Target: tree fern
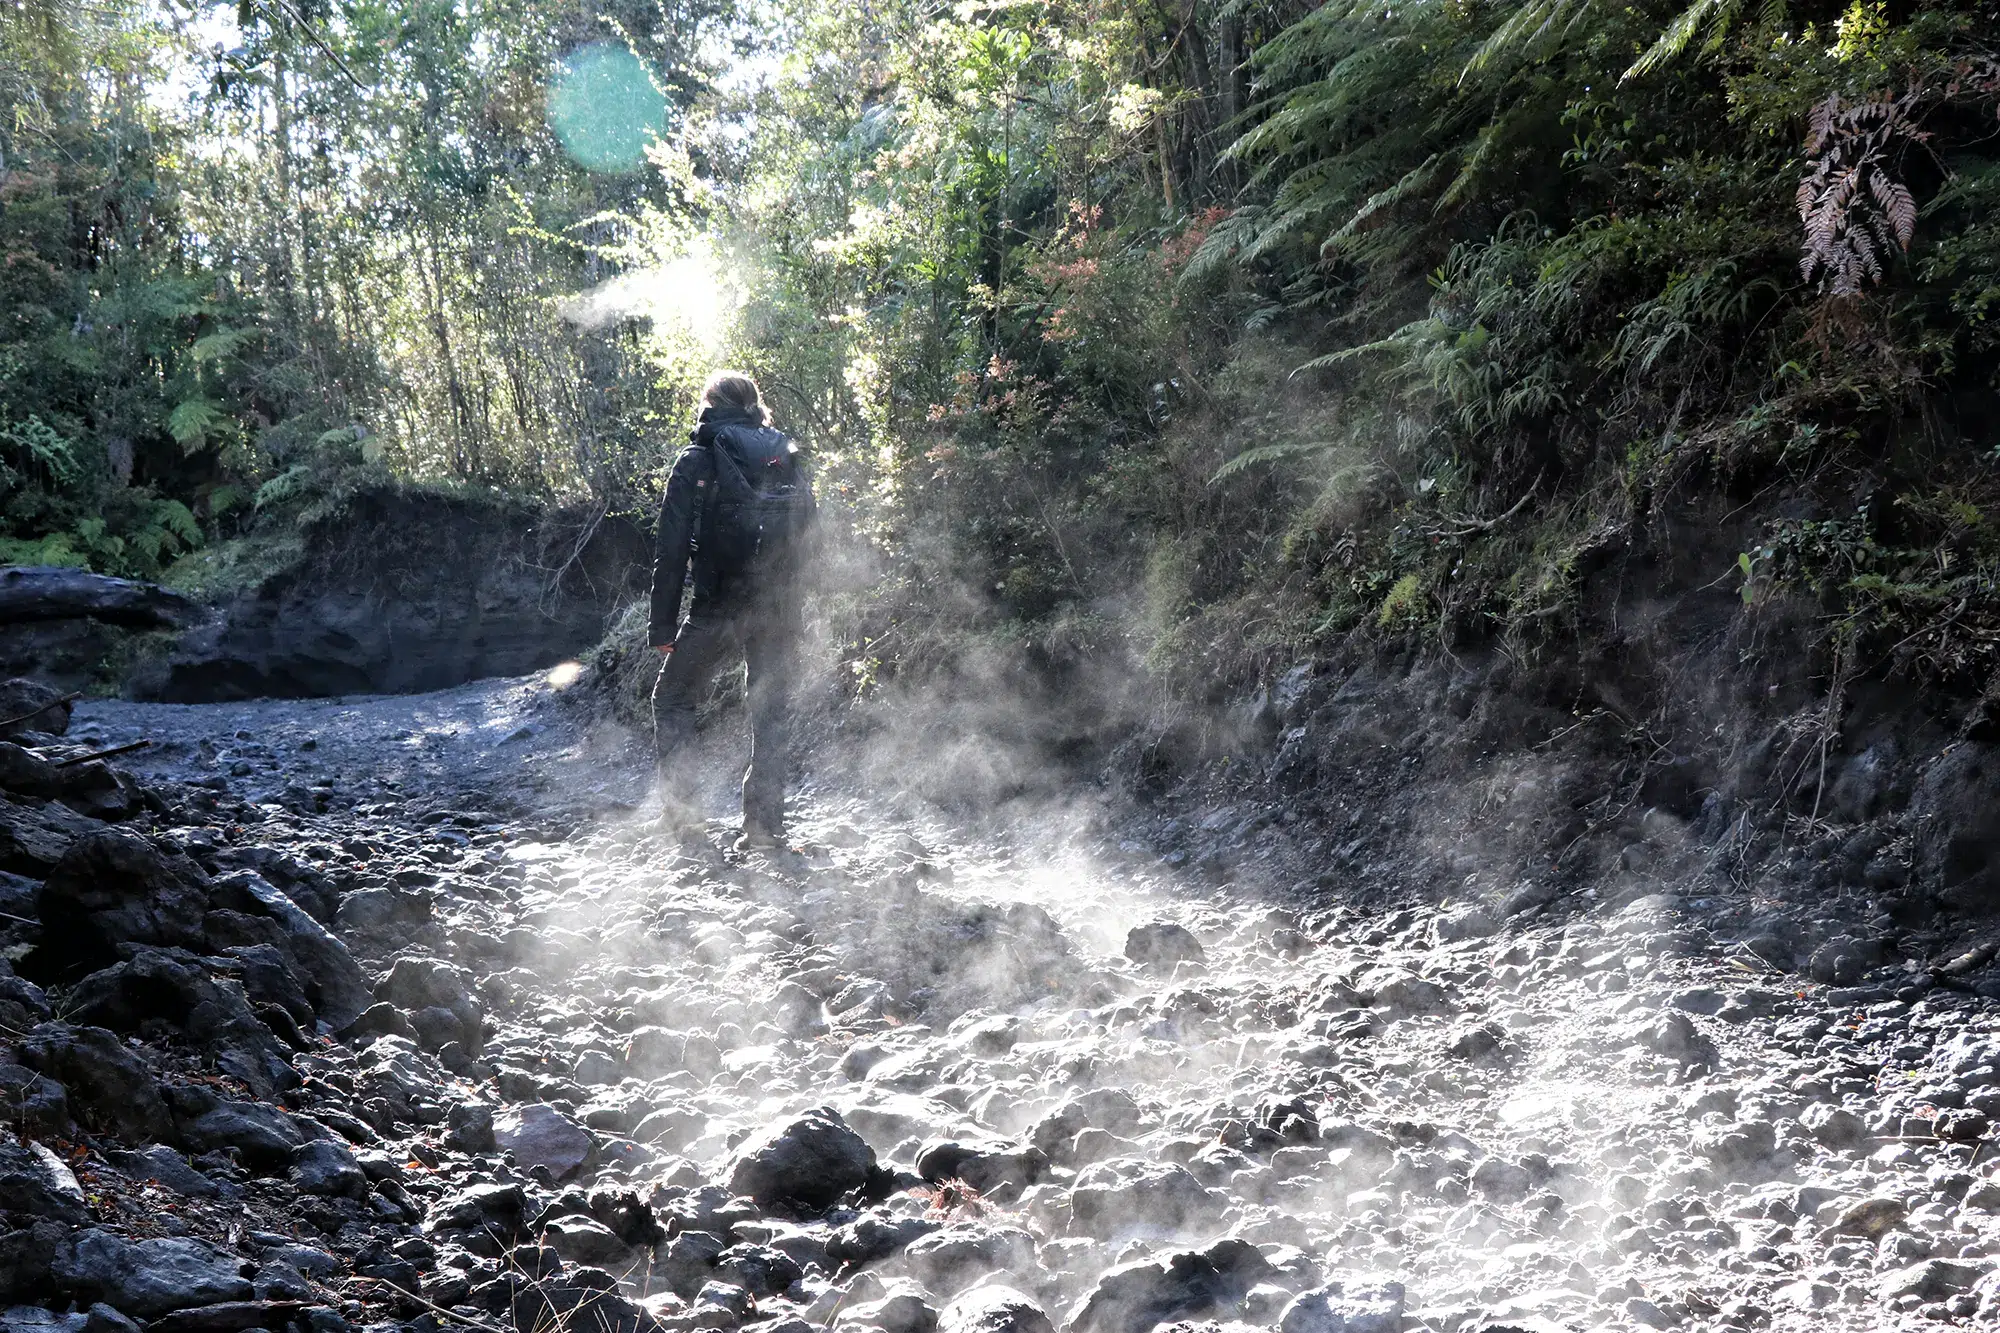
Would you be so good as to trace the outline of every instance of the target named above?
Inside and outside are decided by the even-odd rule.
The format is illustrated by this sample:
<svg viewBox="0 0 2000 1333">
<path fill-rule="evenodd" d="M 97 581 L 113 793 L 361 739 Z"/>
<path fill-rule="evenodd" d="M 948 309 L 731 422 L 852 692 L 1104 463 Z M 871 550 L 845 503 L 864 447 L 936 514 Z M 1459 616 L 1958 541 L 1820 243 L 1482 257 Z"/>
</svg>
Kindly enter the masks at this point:
<svg viewBox="0 0 2000 1333">
<path fill-rule="evenodd" d="M 1710 34 L 1701 48 L 1706 52 L 1718 51 L 1744 8 L 1744 0 L 1695 0 L 1667 26 L 1658 38 L 1621 76 L 1621 82 L 1650 75 L 1666 67 L 1682 55 L 1705 24 Z M 1786 16 L 1785 0 L 1765 0 L 1758 13 L 1759 25 L 1774 29 L 1782 25 Z"/>
</svg>

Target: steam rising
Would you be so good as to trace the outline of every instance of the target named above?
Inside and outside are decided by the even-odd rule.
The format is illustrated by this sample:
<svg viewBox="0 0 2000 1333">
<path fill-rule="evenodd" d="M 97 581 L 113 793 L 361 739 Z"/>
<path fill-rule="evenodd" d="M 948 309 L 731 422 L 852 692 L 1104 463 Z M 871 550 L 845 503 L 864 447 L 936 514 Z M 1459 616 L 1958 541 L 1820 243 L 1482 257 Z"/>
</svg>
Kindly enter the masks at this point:
<svg viewBox="0 0 2000 1333">
<path fill-rule="evenodd" d="M 706 237 L 696 237 L 679 257 L 624 273 L 564 301 L 558 307 L 563 318 L 584 329 L 595 329 L 626 319 L 650 320 L 656 336 L 692 345 L 709 354 L 719 351 L 726 341 L 740 298 L 725 274 L 719 255 Z"/>
</svg>

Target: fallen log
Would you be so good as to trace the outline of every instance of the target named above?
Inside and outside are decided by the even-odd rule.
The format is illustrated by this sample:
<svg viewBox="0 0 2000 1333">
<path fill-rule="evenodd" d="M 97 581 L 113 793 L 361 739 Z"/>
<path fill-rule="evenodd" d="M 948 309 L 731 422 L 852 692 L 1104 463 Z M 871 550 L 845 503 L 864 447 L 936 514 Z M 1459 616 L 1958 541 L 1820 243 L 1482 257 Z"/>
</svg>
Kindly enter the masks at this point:
<svg viewBox="0 0 2000 1333">
<path fill-rule="evenodd" d="M 61 566 L 21 566 L 0 568 L 0 624 L 88 618 L 128 628 L 146 629 L 182 627 L 200 617 L 200 605 L 183 594 L 152 584 L 106 576 Z"/>
<path fill-rule="evenodd" d="M 137 741 L 107 749 L 90 752 L 55 761 L 53 767 L 64 768 L 96 760 L 127 754 L 151 747 L 153 743 L 150 739 L 142 739 Z"/>
</svg>

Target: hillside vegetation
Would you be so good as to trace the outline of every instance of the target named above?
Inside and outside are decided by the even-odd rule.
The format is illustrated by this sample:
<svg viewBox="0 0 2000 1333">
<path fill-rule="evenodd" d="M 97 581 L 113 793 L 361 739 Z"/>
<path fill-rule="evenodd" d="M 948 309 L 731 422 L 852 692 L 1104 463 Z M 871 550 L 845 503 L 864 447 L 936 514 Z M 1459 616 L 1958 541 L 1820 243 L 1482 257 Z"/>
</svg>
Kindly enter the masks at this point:
<svg viewBox="0 0 2000 1333">
<path fill-rule="evenodd" d="M 761 377 L 785 425 L 816 449 L 838 520 L 839 651 L 858 689 L 1010 644 L 1048 668 L 1117 649 L 1180 694 L 1235 688 L 1354 634 L 1535 660 L 1592 632 L 1591 575 L 1638 552 L 1676 551 L 1678 577 L 1740 592 L 1744 616 L 1803 625 L 1828 680 L 1899 674 L 1969 698 L 1990 690 L 2000 635 L 1994 378 L 2000 293 L 2000 12 L 1992 5 L 1695 3 L 1029 0 L 1008 4 L 438 4 L 423 0 L 252 0 L 237 8 L 41 0 L 0 22 L 0 557 L 156 577 L 204 545 L 287 530 L 332 492 L 386 482 L 527 491 L 644 519 L 708 366 L 738 361 Z"/>
</svg>

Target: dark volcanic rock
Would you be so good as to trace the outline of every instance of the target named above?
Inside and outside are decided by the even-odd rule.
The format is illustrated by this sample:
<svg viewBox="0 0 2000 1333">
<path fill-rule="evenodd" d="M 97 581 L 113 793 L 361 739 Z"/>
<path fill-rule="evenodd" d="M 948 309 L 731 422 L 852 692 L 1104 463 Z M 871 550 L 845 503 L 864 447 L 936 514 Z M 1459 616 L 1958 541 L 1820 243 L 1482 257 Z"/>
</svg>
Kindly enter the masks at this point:
<svg viewBox="0 0 2000 1333">
<path fill-rule="evenodd" d="M 1188 1169 L 1177 1164 L 1133 1158 L 1122 1158 L 1093 1164 L 1078 1175 L 1071 1197 L 1072 1226 L 1087 1235 L 1107 1235 L 1121 1228 L 1140 1224 L 1171 1229 L 1198 1226 L 1220 1216 L 1228 1198 L 1207 1188 Z"/>
<path fill-rule="evenodd" d="M 1069 1325 L 1079 1333 L 1145 1333 L 1159 1323 L 1231 1310 L 1268 1273 L 1270 1266 L 1255 1246 L 1235 1238 L 1219 1241 L 1202 1251 L 1192 1251 L 1115 1266 L 1100 1277 L 1094 1290 L 1073 1311 Z"/>
<path fill-rule="evenodd" d="M 181 1139 L 192 1152 L 203 1152 L 220 1149 L 236 1149 L 250 1165 L 271 1171 L 288 1167 L 305 1138 L 296 1121 L 278 1107 L 263 1103 L 226 1100 L 201 1087 L 174 1088 L 173 1095 Z"/>
<path fill-rule="evenodd" d="M 1925 882 L 1935 887 L 1945 902 L 1964 911 L 1992 912 L 2000 905 L 2000 827 L 1992 813 L 2000 803 L 2000 750 L 1976 741 L 1962 741 L 1951 746 L 1922 772 L 1913 796 L 1911 811 L 1916 821 L 1916 869 Z"/>
<path fill-rule="evenodd" d="M 0 1063 L 0 1118 L 27 1134 L 49 1137 L 67 1136 L 71 1129 L 68 1093 L 61 1084 L 22 1065 Z"/>
<path fill-rule="evenodd" d="M 938 1333 L 1055 1333 L 1053 1322 L 1040 1305 L 1019 1291 L 1003 1285 L 983 1285 L 960 1295 L 944 1308 L 938 1319 Z"/>
<path fill-rule="evenodd" d="M 537 1103 L 513 1109 L 494 1120 L 494 1137 L 498 1147 L 512 1153 L 518 1166 L 525 1170 L 544 1167 L 554 1179 L 560 1180 L 574 1173 L 588 1161 L 595 1146 L 595 1139 L 588 1131 L 552 1106 Z"/>
<path fill-rule="evenodd" d="M 470 993 L 470 978 L 463 970 L 436 958 L 405 957 L 397 959 L 385 978 L 375 987 L 375 996 L 404 1010 L 417 1030 L 420 1043 L 433 1051 L 448 1041 L 458 1041 L 475 1056 L 480 1050 L 482 1008 Z"/>
<path fill-rule="evenodd" d="M 354 1154 L 341 1144 L 324 1140 L 304 1143 L 293 1152 L 290 1179 L 295 1188 L 306 1194 L 360 1199 L 367 1194 L 368 1180 Z"/>
<path fill-rule="evenodd" d="M 183 1308 L 252 1298 L 252 1284 L 241 1276 L 241 1263 L 192 1238 L 163 1238 L 131 1242 L 96 1228 L 77 1233 L 58 1249 L 52 1271 L 59 1285 L 87 1300 L 101 1300 L 137 1317 L 149 1319 Z"/>
<path fill-rule="evenodd" d="M 31 1141 L 20 1145 L 0 1143 L 0 1205 L 13 1212 L 29 1214 L 72 1225 L 79 1225 L 88 1219 L 84 1196 L 74 1175 L 64 1163 L 42 1144 Z"/>
<path fill-rule="evenodd" d="M 13 677 L 0 682 L 0 738 L 13 738 L 29 732 L 60 736 L 67 732 L 74 704 L 64 700 L 61 691 L 39 681 L 21 677 Z"/>
<path fill-rule="evenodd" d="M 1300 1295 L 1287 1306 L 1280 1320 L 1279 1333 L 1400 1333 L 1406 1293 L 1400 1283 L 1386 1282 L 1367 1284 L 1334 1283 Z"/>
<path fill-rule="evenodd" d="M 1130 929 L 1123 949 L 1127 958 L 1144 966 L 1169 969 L 1179 962 L 1203 962 L 1206 956 L 1197 938 L 1186 928 L 1172 922 L 1153 922 Z"/>
<path fill-rule="evenodd" d="M 925 1180 L 934 1184 L 957 1178 L 984 1194 L 1005 1183 L 1025 1188 L 1042 1179 L 1050 1169 L 1048 1154 L 1031 1146 L 951 1140 L 938 1140 L 926 1144 L 918 1153 L 916 1169 Z"/>
<path fill-rule="evenodd" d="M 111 1158 L 119 1168 L 137 1180 L 152 1180 L 185 1196 L 199 1198 L 224 1197 L 241 1191 L 232 1186 L 225 1186 L 195 1170 L 177 1151 L 165 1145 L 156 1144 L 142 1150 L 116 1152 Z"/>
<path fill-rule="evenodd" d="M 0 1300 L 9 1303 L 20 1301 L 43 1302 L 54 1296 L 56 1289 L 53 1265 L 70 1231 L 64 1224 L 48 1220 L 37 1220 L 29 1226 L 0 1234 Z"/>
<path fill-rule="evenodd" d="M 207 881 L 198 866 L 184 856 L 164 854 L 141 836 L 118 829 L 105 829 L 77 838 L 48 873 L 36 900 L 45 933 L 33 957 L 36 978 L 71 977 L 115 963 L 119 944 L 202 947 L 203 915 L 208 907 Z"/>
<path fill-rule="evenodd" d="M 850 1190 L 864 1184 L 876 1164 L 873 1150 L 832 1108 L 819 1108 L 793 1121 L 772 1125 L 752 1135 L 739 1149 L 727 1175 L 730 1190 L 764 1204 L 787 1202 L 813 1207 L 829 1206 Z"/>
<path fill-rule="evenodd" d="M 156 1081 L 144 1065 L 112 1031 L 96 1027 L 75 1027 L 61 1023 L 45 1023 L 31 1030 L 21 1047 L 23 1064 L 65 1086 L 72 1113 L 91 1125 L 108 1128 L 120 1138 L 140 1142 L 174 1140 L 178 1134 Z"/>
<path fill-rule="evenodd" d="M 0 871 L 35 877 L 47 875 L 73 842 L 106 827 L 102 822 L 77 813 L 60 804 L 0 799 Z"/>
<path fill-rule="evenodd" d="M 370 1006 L 370 993 L 363 973 L 343 942 L 284 892 L 253 871 L 240 871 L 219 877 L 212 886 L 211 898 L 218 906 L 269 920 L 280 934 L 277 942 L 306 981 L 306 994 L 318 1017 L 337 1030 L 349 1025 Z"/>
<path fill-rule="evenodd" d="M 22 796 L 41 799 L 53 798 L 61 789 L 61 771 L 51 762 L 16 744 L 0 741 L 0 789 Z"/>
<path fill-rule="evenodd" d="M 218 1068 L 246 1082 L 262 1098 L 299 1083 L 280 1041 L 254 1011 L 240 983 L 210 976 L 193 956 L 143 948 L 127 961 L 94 973 L 80 980 L 69 993 L 69 1010 L 76 1019 L 127 1033 L 153 1033 L 165 1025 L 213 1054 Z"/>
<path fill-rule="evenodd" d="M 880 1212 L 869 1212 L 835 1230 L 826 1243 L 826 1256 L 837 1264 L 859 1267 L 898 1252 L 917 1240 L 940 1229 L 941 1223 L 920 1217 L 892 1217 Z"/>
</svg>

